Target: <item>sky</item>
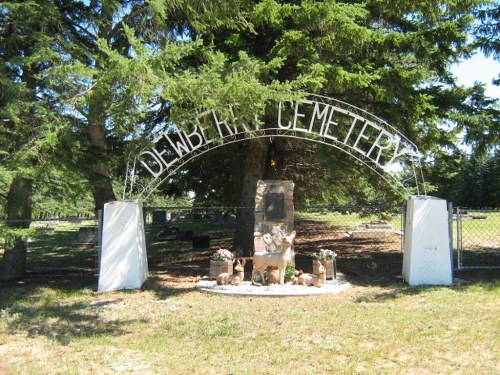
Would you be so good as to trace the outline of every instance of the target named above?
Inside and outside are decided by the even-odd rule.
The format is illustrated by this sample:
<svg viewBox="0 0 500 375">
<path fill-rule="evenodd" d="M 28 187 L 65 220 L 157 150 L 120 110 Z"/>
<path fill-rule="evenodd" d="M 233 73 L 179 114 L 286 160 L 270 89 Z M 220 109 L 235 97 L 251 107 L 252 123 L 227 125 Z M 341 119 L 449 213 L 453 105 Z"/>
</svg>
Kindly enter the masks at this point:
<svg viewBox="0 0 500 375">
<path fill-rule="evenodd" d="M 500 62 L 492 59 L 494 58 L 486 58 L 482 53 L 478 53 L 471 58 L 453 66 L 451 70 L 453 74 L 457 77 L 458 83 L 468 86 L 472 86 L 476 80 L 486 84 L 486 95 L 495 98 L 500 99 L 500 87 L 492 84 L 491 80 L 500 74 Z"/>
</svg>

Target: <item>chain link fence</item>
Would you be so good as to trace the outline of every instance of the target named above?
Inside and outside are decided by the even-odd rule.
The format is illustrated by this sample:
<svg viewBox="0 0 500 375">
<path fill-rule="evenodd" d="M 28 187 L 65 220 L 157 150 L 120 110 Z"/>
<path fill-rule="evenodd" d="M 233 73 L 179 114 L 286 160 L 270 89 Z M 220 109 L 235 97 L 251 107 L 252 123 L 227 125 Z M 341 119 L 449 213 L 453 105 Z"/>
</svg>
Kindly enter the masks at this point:
<svg viewBox="0 0 500 375">
<path fill-rule="evenodd" d="M 299 259 L 306 259 L 308 263 L 310 258 L 322 248 L 337 251 L 339 263 L 349 266 L 360 274 L 375 269 L 389 272 L 400 273 L 404 236 L 404 206 L 303 206 L 296 206 L 294 227 L 297 232 L 295 247 Z M 247 210 L 250 216 L 254 207 L 201 207 L 171 206 L 167 207 L 144 207 L 148 260 L 151 268 L 160 267 L 182 260 L 187 262 L 205 259 L 218 247 L 231 248 L 236 224 L 237 210 Z M 31 221 L 29 227 L 22 232 L 27 244 L 27 262 L 28 274 L 33 276 L 56 275 L 97 275 L 99 262 L 99 217 L 66 216 L 47 216 Z M 479 269 L 500 268 L 500 210 L 480 210 L 455 207 L 453 211 L 452 231 L 456 269 Z M 9 238 L 5 234 L 12 225 L 3 218 L 0 222 L 0 260 L 9 244 Z"/>
<path fill-rule="evenodd" d="M 488 210 L 470 209 L 459 207 L 455 207 L 453 215 L 454 227 L 454 240 L 456 252 L 456 262 L 458 270 L 467 269 L 493 269 L 500 268 L 500 210 Z"/>
<path fill-rule="evenodd" d="M 386 250 L 394 250 L 401 251 L 403 247 L 404 224 L 403 221 L 403 206 L 299 206 L 297 214 L 298 222 L 307 227 L 307 223 L 311 222 L 316 223 L 322 223 L 321 228 L 325 231 L 324 236 L 327 241 L 333 241 L 332 245 L 343 243 L 353 247 L 367 245 L 371 246 L 373 249 Z"/>
<path fill-rule="evenodd" d="M 403 243 L 402 207 L 382 206 L 296 206 L 294 227 L 298 232 L 295 248 L 299 258 L 310 258 L 315 253 L 324 248 L 336 251 L 340 259 L 365 259 L 369 267 L 377 267 L 384 263 L 382 254 L 390 252 L 400 255 Z M 236 224 L 236 215 L 238 211 L 247 210 L 249 215 L 253 215 L 254 207 L 144 207 L 144 212 L 149 265 L 153 269 L 167 265 L 180 260 L 191 261 L 206 259 L 216 249 L 220 247 L 231 248 Z M 99 218 L 74 216 L 63 217 L 55 216 L 37 219 L 30 222 L 30 228 L 25 231 L 28 246 L 27 259 L 28 274 L 33 276 L 56 275 L 94 275 L 98 274 L 99 256 Z M 7 245 L 6 238 L 0 238 L 0 258 Z M 3 220 L 0 224 L 6 226 L 10 223 Z"/>
<path fill-rule="evenodd" d="M 312 257 L 322 249 L 328 249 L 336 252 L 339 268 L 342 272 L 359 275 L 397 275 L 401 273 L 404 238 L 403 206 L 295 206 L 294 221 L 294 228 L 297 232 L 294 245 L 296 268 L 312 273 Z M 254 207 L 147 207 L 144 211 L 146 217 L 148 244 L 148 259 L 151 268 L 161 267 L 183 259 L 194 263 L 208 257 L 216 249 L 220 247 L 231 249 L 236 222 L 236 212 L 246 211 L 247 218 L 253 215 Z"/>
<path fill-rule="evenodd" d="M 404 206 L 298 206 L 296 225 L 298 231 L 296 248 L 299 254 L 298 258 L 304 261 L 297 266 L 306 272 L 310 272 L 307 267 L 311 262 L 311 258 L 321 249 L 328 249 L 337 252 L 337 268 L 348 277 L 355 278 L 357 283 L 383 283 L 396 280 L 400 278 L 402 266 L 404 238 Z"/>
<path fill-rule="evenodd" d="M 306 244 L 315 245 L 333 246 L 341 242 L 354 246 L 358 244 L 371 243 L 375 248 L 401 251 L 403 244 L 403 206 L 297 206 L 295 210 L 295 228 L 298 232 L 297 241 L 301 246 L 307 248 Z M 253 207 L 148 207 L 144 210 L 147 224 L 151 225 L 159 240 L 189 239 L 194 238 L 206 232 L 216 242 L 211 245 L 217 245 L 230 246 L 227 241 L 232 239 L 230 232 L 234 230 L 236 219 L 236 211 L 241 210 L 253 211 Z"/>
<path fill-rule="evenodd" d="M 27 249 L 26 260 L 28 275 L 32 277 L 41 276 L 69 276 L 73 275 L 82 276 L 96 274 L 98 267 L 100 220 L 95 217 L 74 215 L 65 217 L 54 215 L 39 215 L 36 220 L 26 221 L 19 220 L 13 221 L 4 219 L 0 220 L 0 262 L 5 252 L 13 248 L 13 241 L 18 238 L 22 238 L 22 242 Z M 4 260 L 3 267 L 11 267 Z M 10 274 L 9 270 L 5 270 L 6 274 Z"/>
</svg>

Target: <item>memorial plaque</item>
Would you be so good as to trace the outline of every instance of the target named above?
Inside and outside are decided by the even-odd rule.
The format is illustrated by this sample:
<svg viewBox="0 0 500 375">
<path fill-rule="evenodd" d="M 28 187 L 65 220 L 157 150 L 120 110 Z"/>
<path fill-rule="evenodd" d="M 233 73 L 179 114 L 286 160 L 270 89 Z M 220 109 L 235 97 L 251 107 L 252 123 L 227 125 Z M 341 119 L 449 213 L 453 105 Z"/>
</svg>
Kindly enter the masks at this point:
<svg viewBox="0 0 500 375">
<path fill-rule="evenodd" d="M 281 220 L 285 218 L 285 214 L 284 195 L 283 193 L 268 193 L 265 197 L 265 220 Z"/>
<path fill-rule="evenodd" d="M 293 199 L 293 193 L 294 185 L 292 181 L 274 180 L 258 180 L 255 199 L 254 224 L 254 251 L 267 251 L 272 252 L 281 251 L 282 247 L 278 238 L 280 229 L 287 233 L 291 233 L 293 229 L 294 214 Z"/>
</svg>

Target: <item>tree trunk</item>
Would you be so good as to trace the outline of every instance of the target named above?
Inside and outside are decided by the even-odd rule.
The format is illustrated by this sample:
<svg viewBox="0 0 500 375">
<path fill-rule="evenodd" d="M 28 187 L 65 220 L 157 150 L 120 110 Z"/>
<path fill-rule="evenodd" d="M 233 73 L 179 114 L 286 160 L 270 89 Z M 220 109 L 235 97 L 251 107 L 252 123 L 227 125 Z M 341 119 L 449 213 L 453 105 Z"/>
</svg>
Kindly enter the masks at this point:
<svg viewBox="0 0 500 375">
<path fill-rule="evenodd" d="M 92 159 L 90 167 L 89 182 L 94 199 L 95 209 L 96 216 L 98 211 L 102 209 L 105 203 L 116 200 L 112 185 L 108 167 L 105 162 L 107 154 L 107 143 L 105 129 L 105 115 L 106 111 L 103 105 L 96 100 L 92 100 L 89 109 L 89 125 L 88 130 L 89 138 L 94 149 L 93 155 L 89 155 Z"/>
<path fill-rule="evenodd" d="M 243 176 L 241 184 L 240 206 L 249 208 L 242 208 L 237 210 L 235 235 L 233 241 L 233 251 L 242 256 L 249 256 L 253 255 L 254 239 L 254 214 L 255 198 L 257 181 L 262 178 L 264 172 L 267 153 L 268 143 L 268 139 L 254 139 L 249 141 L 245 146 L 243 165 Z"/>
<path fill-rule="evenodd" d="M 2 270 L 2 280 L 11 280 L 17 277 L 21 277 L 25 274 L 27 267 L 27 240 L 18 237 L 15 241 L 14 246 L 9 246 L 5 251 L 3 255 Z"/>
<path fill-rule="evenodd" d="M 285 176 L 283 169 L 285 159 L 284 155 L 286 143 L 286 139 L 280 138 L 276 138 L 271 141 L 268 148 L 267 157 L 264 170 L 263 179 L 268 180 L 283 180 Z"/>
<path fill-rule="evenodd" d="M 22 228 L 29 229 L 32 216 L 32 192 L 33 194 L 32 180 L 19 177 L 15 177 L 12 181 L 7 198 L 7 227 L 15 229 Z M 14 244 L 6 247 L 3 257 L 1 268 L 1 275 L 3 280 L 7 280 L 24 275 L 27 268 L 26 254 L 27 256 L 27 240 L 21 237 L 14 238 Z"/>
<path fill-rule="evenodd" d="M 105 93 L 95 90 L 89 102 L 88 124 L 89 122 L 88 131 L 90 141 L 93 147 L 93 155 L 89 155 L 90 161 L 90 168 L 89 181 L 94 200 L 95 210 L 96 217 L 99 210 L 103 209 L 105 203 L 116 200 L 112 185 L 108 166 L 105 161 L 108 160 L 107 154 L 106 121 L 109 102 L 108 98 Z M 98 38 L 105 40 L 110 41 L 113 28 L 113 17 L 118 7 L 118 2 L 114 1 L 103 2 L 98 23 Z M 95 64 L 96 71 L 104 70 L 108 58 L 104 52 L 99 51 Z"/>
<path fill-rule="evenodd" d="M 99 174 L 94 172 L 90 180 L 91 188 L 95 206 L 94 209 L 96 216 L 99 211 L 103 209 L 105 203 L 115 201 L 116 197 L 114 193 L 110 179 L 108 176 Z"/>
</svg>

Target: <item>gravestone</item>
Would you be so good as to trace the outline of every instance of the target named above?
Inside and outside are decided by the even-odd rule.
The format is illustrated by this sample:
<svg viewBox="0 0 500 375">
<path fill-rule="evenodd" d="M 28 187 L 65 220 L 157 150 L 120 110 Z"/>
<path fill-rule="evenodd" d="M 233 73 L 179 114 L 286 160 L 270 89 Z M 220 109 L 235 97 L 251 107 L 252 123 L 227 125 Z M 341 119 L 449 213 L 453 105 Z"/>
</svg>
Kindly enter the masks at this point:
<svg viewBox="0 0 500 375">
<path fill-rule="evenodd" d="M 82 224 L 84 219 L 78 216 L 69 216 L 67 219 L 68 222 L 74 224 Z"/>
<path fill-rule="evenodd" d="M 394 233 L 394 229 L 392 225 L 386 221 L 374 221 L 367 223 L 363 223 L 359 225 L 352 231 L 346 232 L 354 239 L 380 238 L 387 237 Z"/>
<path fill-rule="evenodd" d="M 97 227 L 95 226 L 86 226 L 84 227 L 80 227 L 79 230 L 79 243 L 84 244 L 92 244 L 97 243 Z"/>
<path fill-rule="evenodd" d="M 155 210 L 152 213 L 152 222 L 154 226 L 163 226 L 166 224 L 167 220 L 167 214 L 165 211 L 161 211 Z"/>
<path fill-rule="evenodd" d="M 281 230 L 288 234 L 293 231 L 294 215 L 293 196 L 294 184 L 292 181 L 272 180 L 259 180 L 257 183 L 257 188 L 255 200 L 255 206 L 254 247 L 254 251 L 267 251 L 274 252 L 282 250 L 279 240 L 279 231 Z"/>
<path fill-rule="evenodd" d="M 58 216 L 54 216 L 56 217 L 50 217 L 44 220 L 45 224 L 45 225 L 50 226 L 59 226 L 60 224 L 60 220 Z"/>
<path fill-rule="evenodd" d="M 197 235 L 192 237 L 192 244 L 193 250 L 205 250 L 210 249 L 210 239 L 209 235 Z"/>
</svg>

